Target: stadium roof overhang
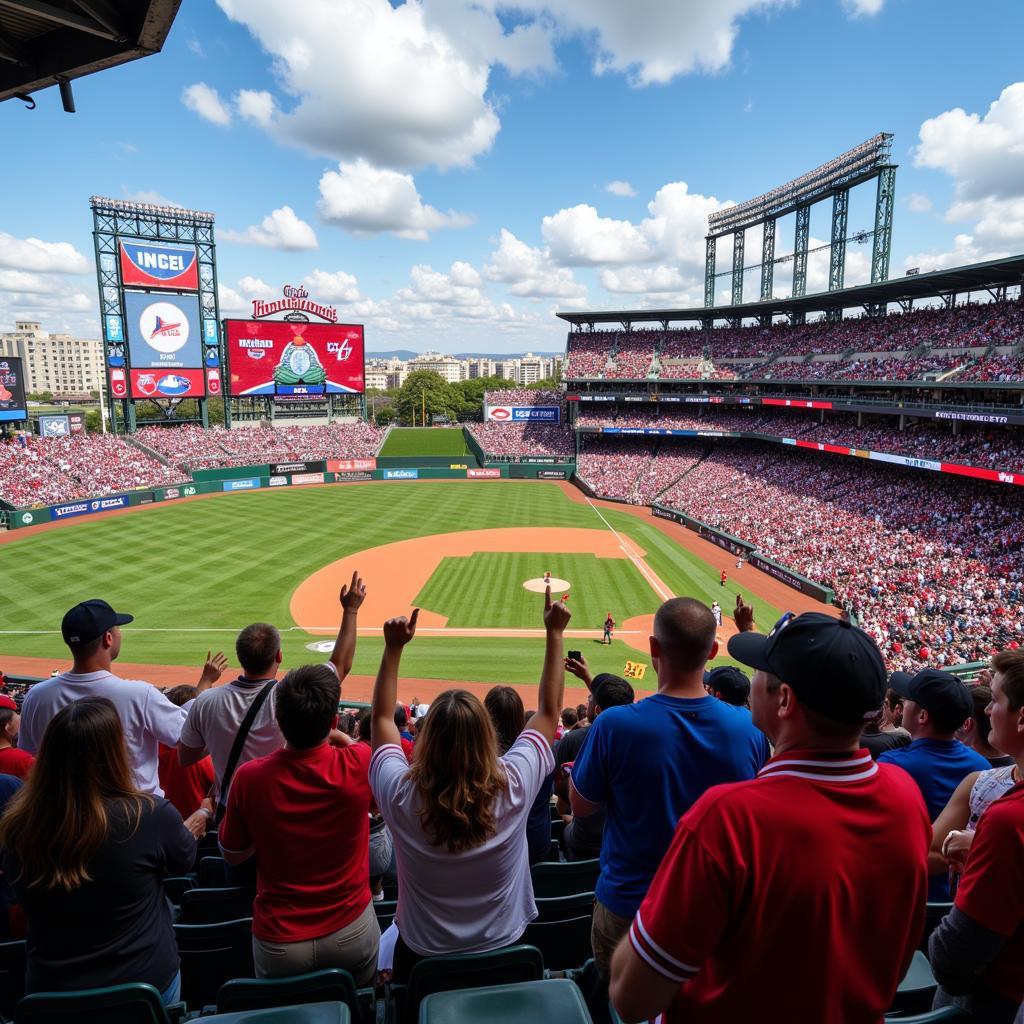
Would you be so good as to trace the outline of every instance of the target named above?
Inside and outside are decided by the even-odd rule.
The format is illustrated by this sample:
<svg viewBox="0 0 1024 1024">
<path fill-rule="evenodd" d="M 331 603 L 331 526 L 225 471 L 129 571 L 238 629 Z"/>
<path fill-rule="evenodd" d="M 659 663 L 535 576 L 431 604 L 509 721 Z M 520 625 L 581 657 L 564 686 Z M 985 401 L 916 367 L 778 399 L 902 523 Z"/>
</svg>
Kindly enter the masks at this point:
<svg viewBox="0 0 1024 1024">
<path fill-rule="evenodd" d="M 0 0 L 0 101 L 26 96 L 57 83 L 64 89 L 69 81 L 161 51 L 182 0 L 5 0 Z"/>
<path fill-rule="evenodd" d="M 992 290 L 1024 283 L 1024 255 L 951 269 L 909 276 L 877 284 L 869 284 L 801 297 L 713 307 L 697 307 L 685 309 L 650 309 L 607 311 L 559 312 L 558 317 L 575 326 L 609 323 L 633 323 L 753 318 L 873 306 L 988 289 Z"/>
</svg>

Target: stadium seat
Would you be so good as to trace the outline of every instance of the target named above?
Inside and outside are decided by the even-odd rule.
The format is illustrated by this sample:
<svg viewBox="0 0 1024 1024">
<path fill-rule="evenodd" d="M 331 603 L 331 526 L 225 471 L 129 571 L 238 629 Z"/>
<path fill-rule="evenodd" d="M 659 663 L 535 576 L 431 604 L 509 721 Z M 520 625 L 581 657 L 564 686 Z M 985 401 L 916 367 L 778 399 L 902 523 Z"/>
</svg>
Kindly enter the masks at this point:
<svg viewBox="0 0 1024 1024">
<path fill-rule="evenodd" d="M 349 1007 L 343 1003 L 335 1001 L 302 1004 L 267 1009 L 247 1010 L 232 1013 L 218 1014 L 201 1018 L 204 1024 L 350 1024 L 352 1017 Z"/>
<path fill-rule="evenodd" d="M 930 936 L 944 916 L 952 910 L 953 902 L 929 902 L 926 906 L 925 922 L 921 940 L 918 947 L 922 951 L 926 953 Z"/>
<path fill-rule="evenodd" d="M 374 904 L 374 909 L 380 929 L 382 933 L 393 923 L 397 907 L 397 901 L 391 900 L 385 900 Z"/>
<path fill-rule="evenodd" d="M 564 896 L 541 898 L 535 898 L 538 914 L 536 921 L 562 921 L 581 916 L 592 917 L 595 896 L 593 892 L 587 892 Z"/>
<path fill-rule="evenodd" d="M 14 1016 L 15 1024 L 113 1024 L 170 1024 L 171 1018 L 163 1003 L 159 992 L 149 984 L 133 983 L 100 988 L 56 993 L 41 992 L 25 996 L 17 1005 Z"/>
<path fill-rule="evenodd" d="M 532 1024 L 539 1021 L 557 1022 L 561 1024 L 590 1024 L 591 1019 L 578 988 L 571 982 L 564 979 L 548 979 L 525 984 L 513 984 L 435 993 L 424 998 L 420 1008 L 419 1024 L 475 1024 L 485 1020 L 490 1024 Z"/>
<path fill-rule="evenodd" d="M 929 963 L 924 953 L 917 949 L 905 975 L 898 987 L 890 1012 L 909 1014 L 925 1012 L 931 1008 L 937 985 Z"/>
<path fill-rule="evenodd" d="M 535 897 L 544 898 L 569 895 L 594 891 L 600 871 L 599 859 L 595 858 L 590 860 L 571 862 L 543 862 L 532 865 L 531 872 Z"/>
<path fill-rule="evenodd" d="M 557 838 L 552 838 L 550 842 L 547 854 L 543 863 L 559 863 L 561 860 L 561 844 Z"/>
<path fill-rule="evenodd" d="M 180 905 L 182 895 L 184 892 L 195 888 L 197 883 L 195 877 L 188 875 L 182 876 L 170 876 L 163 879 L 163 886 L 165 893 L 172 904 L 176 906 Z"/>
<path fill-rule="evenodd" d="M 222 888 L 227 886 L 226 862 L 221 856 L 203 856 L 198 863 L 197 886 L 203 888 Z"/>
<path fill-rule="evenodd" d="M 218 831 L 211 830 L 198 840 L 197 847 L 197 861 L 206 856 L 214 856 L 218 857 L 221 855 L 218 840 Z"/>
<path fill-rule="evenodd" d="M 267 1009 L 302 1004 L 335 1001 L 348 1005 L 354 1019 L 362 1018 L 354 979 L 348 971 L 338 968 L 331 968 L 289 977 L 257 979 L 234 979 L 223 984 L 218 993 L 216 1003 L 218 1014 L 235 1013 L 246 1010 Z M 372 1004 L 372 990 L 368 990 Z"/>
<path fill-rule="evenodd" d="M 236 920 L 243 917 L 252 916 L 255 896 L 255 888 L 246 886 L 219 888 L 193 888 L 183 893 L 180 904 L 179 922 L 187 924 L 202 924 Z"/>
<path fill-rule="evenodd" d="M 510 985 L 542 980 L 544 972 L 543 956 L 537 948 L 526 945 L 517 945 L 483 953 L 462 954 L 426 958 L 413 966 L 401 1000 L 403 1007 L 402 1019 L 410 1024 L 416 1021 L 420 1003 L 429 995 L 438 992 L 478 987 L 480 982 Z"/>
<path fill-rule="evenodd" d="M 565 821 L 560 817 L 552 820 L 551 827 L 551 835 L 553 841 L 560 841 L 565 828 Z"/>
<path fill-rule="evenodd" d="M 8 1019 L 13 1017 L 15 1006 L 24 994 L 26 964 L 26 944 L 24 940 L 0 943 L 0 1015 Z"/>
<path fill-rule="evenodd" d="M 524 942 L 541 950 L 546 970 L 561 971 L 579 968 L 593 955 L 591 944 L 592 914 L 588 914 L 566 919 L 550 921 L 535 920 L 528 925 L 522 937 Z"/>
<path fill-rule="evenodd" d="M 955 1007 L 946 1007 L 911 1016 L 886 1015 L 885 1020 L 895 1022 L 899 1020 L 899 1024 L 971 1024 L 972 1020 L 963 1010 Z"/>
<path fill-rule="evenodd" d="M 253 978 L 254 971 L 252 953 L 251 916 L 232 921 L 210 924 L 175 924 L 174 928 L 181 960 L 182 998 L 191 1010 L 199 1010 L 205 1006 L 215 1004 L 220 987 L 232 978 Z"/>
<path fill-rule="evenodd" d="M 553 823 L 561 820 L 561 816 L 558 811 L 557 806 L 554 802 L 549 805 L 550 816 Z"/>
</svg>

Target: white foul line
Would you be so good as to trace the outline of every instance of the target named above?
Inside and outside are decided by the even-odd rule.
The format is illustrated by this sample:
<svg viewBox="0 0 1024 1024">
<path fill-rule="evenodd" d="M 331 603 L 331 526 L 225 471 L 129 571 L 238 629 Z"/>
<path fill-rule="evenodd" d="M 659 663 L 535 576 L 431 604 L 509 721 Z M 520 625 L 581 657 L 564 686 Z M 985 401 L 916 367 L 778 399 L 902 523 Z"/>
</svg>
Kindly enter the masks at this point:
<svg viewBox="0 0 1024 1024">
<path fill-rule="evenodd" d="M 670 593 L 666 592 L 641 559 L 633 552 L 624 539 L 611 525 L 596 506 L 592 502 L 589 497 L 585 496 L 587 502 L 604 524 L 613 534 L 619 542 L 620 547 L 629 559 L 633 562 L 636 567 L 663 601 L 674 596 Z"/>
</svg>

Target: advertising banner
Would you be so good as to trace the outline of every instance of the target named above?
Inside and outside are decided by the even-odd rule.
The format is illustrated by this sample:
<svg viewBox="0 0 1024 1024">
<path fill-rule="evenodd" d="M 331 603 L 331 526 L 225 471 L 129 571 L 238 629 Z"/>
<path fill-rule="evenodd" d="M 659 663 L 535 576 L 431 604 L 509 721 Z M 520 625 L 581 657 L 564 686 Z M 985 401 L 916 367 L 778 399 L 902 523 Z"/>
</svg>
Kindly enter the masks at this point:
<svg viewBox="0 0 1024 1024">
<path fill-rule="evenodd" d="M 193 484 L 189 484 L 176 487 L 169 487 L 157 492 L 158 499 L 163 500 L 173 500 L 182 497 L 195 496 L 198 492 L 198 488 Z"/>
<path fill-rule="evenodd" d="M 24 375 L 21 357 L 0 357 L 0 422 L 14 422 L 24 420 L 28 418 L 24 387 Z"/>
<path fill-rule="evenodd" d="M 467 478 L 472 479 L 492 479 L 501 477 L 501 470 L 496 468 L 486 469 L 471 469 L 467 469 Z"/>
<path fill-rule="evenodd" d="M 120 258 L 122 281 L 125 286 L 143 286 L 149 288 L 161 288 L 177 290 L 199 290 L 197 253 L 194 247 L 147 242 L 137 242 L 126 240 L 120 242 Z"/>
<path fill-rule="evenodd" d="M 335 482 L 341 483 L 354 482 L 362 482 L 374 480 L 371 472 L 361 471 L 344 471 L 335 474 Z"/>
<path fill-rule="evenodd" d="M 265 395 L 289 398 L 331 394 L 362 393 L 364 389 L 364 341 L 362 325 L 320 324 L 285 321 L 257 321 L 225 320 L 225 335 L 229 372 L 227 393 L 233 396 Z"/>
<path fill-rule="evenodd" d="M 383 471 L 383 479 L 418 479 L 418 469 L 413 468 L 409 469 L 396 469 Z"/>
<path fill-rule="evenodd" d="M 322 484 L 324 481 L 323 472 L 293 474 L 290 481 L 293 485 L 316 484 Z"/>
<path fill-rule="evenodd" d="M 261 482 L 259 478 L 236 478 L 222 481 L 224 491 L 232 491 L 254 489 L 261 487 Z"/>
<path fill-rule="evenodd" d="M 70 413 L 68 416 L 72 435 L 85 433 L 85 416 L 81 413 Z"/>
<path fill-rule="evenodd" d="M 325 465 L 323 461 L 309 461 L 307 462 L 292 462 L 271 464 L 269 468 L 271 474 L 275 475 L 280 474 L 303 473 L 322 473 Z"/>
<path fill-rule="evenodd" d="M 163 372 L 159 370 L 132 368 L 130 372 L 130 394 L 132 398 L 140 399 L 149 398 L 201 398 L 205 396 L 204 371 L 200 369 L 182 369 L 171 372 Z"/>
<path fill-rule="evenodd" d="M 500 422 L 523 422 L 560 423 L 561 411 L 560 406 L 487 406 L 485 418 L 489 421 Z"/>
<path fill-rule="evenodd" d="M 563 480 L 567 478 L 567 473 L 563 470 L 537 470 L 537 479 L 556 479 Z"/>
<path fill-rule="evenodd" d="M 51 521 L 51 515 L 49 507 L 44 509 L 22 511 L 15 513 L 12 521 L 18 527 L 24 527 Z"/>
<path fill-rule="evenodd" d="M 834 596 L 832 589 L 816 583 L 778 563 L 756 553 L 752 553 L 749 557 L 749 564 L 798 591 L 825 603 L 830 603 Z"/>
<path fill-rule="evenodd" d="M 153 504 L 155 501 L 155 493 L 152 491 L 145 491 L 138 495 L 137 496 L 137 504 L 142 505 Z"/>
<path fill-rule="evenodd" d="M 559 461 L 558 457 L 538 456 L 522 456 L 518 461 L 522 464 L 552 464 Z"/>
<path fill-rule="evenodd" d="M 329 472 L 341 473 L 354 472 L 363 472 L 376 469 L 376 458 L 357 458 L 352 459 L 328 460 L 326 467 Z"/>
<path fill-rule="evenodd" d="M 37 420 L 37 430 L 40 437 L 54 437 L 69 436 L 71 432 L 70 416 L 64 415 L 49 415 L 47 416 L 39 416 Z"/>
<path fill-rule="evenodd" d="M 195 295 L 155 295 L 137 292 L 125 292 L 125 306 L 130 362 L 133 369 L 178 370 L 185 368 L 200 369 L 203 365 L 202 341 L 198 299 Z"/>
<path fill-rule="evenodd" d="M 128 507 L 129 501 L 127 494 L 102 498 L 89 499 L 52 506 L 50 510 L 51 519 L 55 521 L 112 509 Z"/>
<path fill-rule="evenodd" d="M 275 487 L 288 486 L 289 482 L 288 477 L 283 475 L 274 475 L 269 478 L 268 485 L 270 487 Z"/>
</svg>

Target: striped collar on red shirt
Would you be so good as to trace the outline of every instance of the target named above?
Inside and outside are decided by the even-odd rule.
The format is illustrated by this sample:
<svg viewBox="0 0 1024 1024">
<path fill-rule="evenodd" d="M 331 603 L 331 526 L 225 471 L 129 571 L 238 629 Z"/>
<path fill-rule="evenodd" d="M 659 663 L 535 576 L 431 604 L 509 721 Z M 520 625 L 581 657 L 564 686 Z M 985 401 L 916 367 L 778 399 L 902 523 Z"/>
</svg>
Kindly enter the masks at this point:
<svg viewBox="0 0 1024 1024">
<path fill-rule="evenodd" d="M 794 776 L 816 781 L 841 782 L 856 782 L 865 780 L 877 774 L 878 769 L 868 750 L 862 748 L 853 753 L 834 754 L 816 750 L 791 750 L 772 758 L 758 773 L 758 778 L 785 776 Z"/>
</svg>

